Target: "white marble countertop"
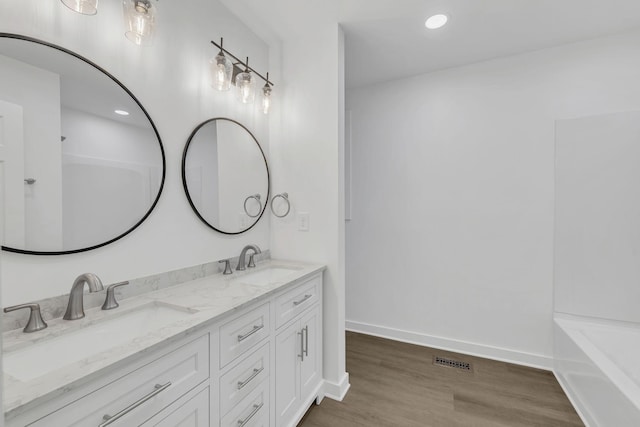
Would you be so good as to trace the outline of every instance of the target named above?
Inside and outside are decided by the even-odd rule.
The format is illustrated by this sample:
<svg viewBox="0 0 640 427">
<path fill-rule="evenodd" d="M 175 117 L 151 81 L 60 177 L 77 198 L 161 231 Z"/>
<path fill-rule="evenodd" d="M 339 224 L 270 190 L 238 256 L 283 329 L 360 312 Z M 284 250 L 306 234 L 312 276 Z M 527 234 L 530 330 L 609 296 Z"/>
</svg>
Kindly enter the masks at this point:
<svg viewBox="0 0 640 427">
<path fill-rule="evenodd" d="M 256 268 L 226 276 L 217 274 L 194 280 L 120 301 L 120 307 L 114 310 L 104 311 L 99 308 L 85 310 L 86 317 L 75 321 L 57 319 L 50 321 L 48 329 L 28 334 L 15 330 L 3 334 L 3 353 L 5 357 L 13 351 L 72 332 L 133 310 L 138 307 L 152 303 L 177 306 L 193 313 L 175 322 L 161 327 L 131 341 L 72 363 L 28 381 L 21 381 L 4 372 L 4 412 L 8 419 L 23 413 L 45 401 L 62 394 L 99 376 L 115 365 L 121 366 L 131 357 L 153 351 L 158 347 L 176 341 L 221 318 L 254 303 L 267 298 L 276 292 L 284 289 L 324 269 L 322 265 L 276 260 L 272 260 L 259 264 Z M 281 266 L 292 269 L 292 273 L 278 281 L 263 285 L 251 285 L 242 282 L 242 277 L 268 268 Z"/>
</svg>

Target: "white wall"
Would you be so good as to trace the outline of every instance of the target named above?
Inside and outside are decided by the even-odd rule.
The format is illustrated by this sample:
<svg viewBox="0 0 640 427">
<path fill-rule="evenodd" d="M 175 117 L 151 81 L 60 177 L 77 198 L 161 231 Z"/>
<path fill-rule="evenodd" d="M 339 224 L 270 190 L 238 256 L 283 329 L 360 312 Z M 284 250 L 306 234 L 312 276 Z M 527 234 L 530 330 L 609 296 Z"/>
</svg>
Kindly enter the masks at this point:
<svg viewBox="0 0 640 427">
<path fill-rule="evenodd" d="M 340 162 L 342 158 L 340 119 L 341 115 L 339 94 L 343 78 L 340 72 L 343 62 L 341 46 L 342 37 L 337 24 L 327 24 L 293 40 L 283 42 L 283 75 L 288 76 L 283 94 L 286 100 L 282 107 L 282 134 L 273 138 L 271 154 L 274 168 L 273 194 L 288 192 L 292 207 L 290 215 L 283 219 L 273 219 L 272 253 L 277 257 L 323 263 L 328 266 L 324 278 L 324 309 L 323 330 L 325 343 L 324 360 L 325 377 L 330 384 L 326 391 L 333 397 L 341 397 L 348 386 L 346 372 L 344 332 L 344 217 Z M 309 231 L 299 231 L 296 220 L 299 213 L 309 213 Z M 313 52 L 313 61 L 309 61 L 309 52 Z"/>
<path fill-rule="evenodd" d="M 199 123 L 211 117 L 231 117 L 249 127 L 268 152 L 268 118 L 261 113 L 257 105 L 247 107 L 238 103 L 230 93 L 218 93 L 209 88 L 208 60 L 218 52 L 208 41 L 224 36 L 226 47 L 241 57 L 249 56 L 253 67 L 267 71 L 269 53 L 266 44 L 217 1 L 158 2 L 157 36 L 152 47 L 138 48 L 124 37 L 121 3 L 101 1 L 98 14 L 90 17 L 75 14 L 58 1 L 22 0 L 7 0 L 0 3 L 0 31 L 28 35 L 64 46 L 90 59 L 105 68 L 124 83 L 139 99 L 156 123 L 166 151 L 167 173 L 164 191 L 157 207 L 144 224 L 128 236 L 113 244 L 97 250 L 74 255 L 42 257 L 2 253 L 3 304 L 10 305 L 67 293 L 76 276 L 87 271 L 97 273 L 105 284 L 212 261 L 237 255 L 244 244 L 253 243 L 268 249 L 270 232 L 268 221 L 263 220 L 249 232 L 240 236 L 224 236 L 209 229 L 196 218 L 187 202 L 182 188 L 180 173 L 182 150 L 191 131 Z"/>
<path fill-rule="evenodd" d="M 556 155 L 555 264 L 555 311 L 559 312 L 631 322 L 640 322 L 640 252 L 638 245 L 640 238 L 640 193 L 637 186 L 640 181 L 640 112 L 636 111 L 558 121 L 556 128 Z"/>
<path fill-rule="evenodd" d="M 640 31 L 491 61 L 348 91 L 346 108 L 351 111 L 352 133 L 352 219 L 347 226 L 347 326 L 359 330 L 528 364 L 550 367 L 552 336 L 554 120 L 640 108 Z"/>
</svg>

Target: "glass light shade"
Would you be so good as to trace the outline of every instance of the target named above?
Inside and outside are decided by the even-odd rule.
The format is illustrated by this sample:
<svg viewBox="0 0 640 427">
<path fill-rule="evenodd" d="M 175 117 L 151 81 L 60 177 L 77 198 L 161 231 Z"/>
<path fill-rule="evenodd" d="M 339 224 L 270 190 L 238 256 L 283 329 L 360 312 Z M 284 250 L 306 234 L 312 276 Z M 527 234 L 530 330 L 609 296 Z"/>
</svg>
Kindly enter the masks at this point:
<svg viewBox="0 0 640 427">
<path fill-rule="evenodd" d="M 97 12 L 98 0 L 61 0 L 63 4 L 72 10 L 78 13 L 86 15 L 95 15 Z"/>
<path fill-rule="evenodd" d="M 123 7 L 125 26 L 125 36 L 137 45 L 148 45 L 152 44 L 155 27 L 156 6 L 152 4 L 150 0 L 123 0 Z"/>
<path fill-rule="evenodd" d="M 240 102 L 246 104 L 254 102 L 255 98 L 255 79 L 251 73 L 247 69 L 237 75 L 235 81 L 236 90 L 236 94 Z"/>
<path fill-rule="evenodd" d="M 222 51 L 216 56 L 216 57 L 210 60 L 210 67 L 212 82 L 211 84 L 213 88 L 219 91 L 227 91 L 231 88 L 232 74 L 232 70 L 233 66 L 231 61 L 226 57 Z"/>
<path fill-rule="evenodd" d="M 266 85 L 262 88 L 263 93 L 262 100 L 262 109 L 264 114 L 268 114 L 271 105 L 272 97 L 272 89 L 268 84 L 264 84 Z"/>
</svg>

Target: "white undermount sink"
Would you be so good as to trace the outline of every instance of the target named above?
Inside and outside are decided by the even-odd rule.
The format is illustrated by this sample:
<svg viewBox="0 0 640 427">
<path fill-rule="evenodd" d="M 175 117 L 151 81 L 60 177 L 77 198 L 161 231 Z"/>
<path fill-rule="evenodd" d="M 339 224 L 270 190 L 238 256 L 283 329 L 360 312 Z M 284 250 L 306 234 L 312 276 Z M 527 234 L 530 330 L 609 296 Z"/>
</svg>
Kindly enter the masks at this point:
<svg viewBox="0 0 640 427">
<path fill-rule="evenodd" d="M 293 268 L 281 266 L 275 266 L 271 267 L 268 267 L 259 271 L 247 274 L 237 279 L 239 282 L 252 285 L 266 285 L 280 282 L 288 276 L 300 269 L 296 268 Z"/>
<path fill-rule="evenodd" d="M 151 332 L 191 315 L 197 311 L 178 306 L 156 302 L 147 304 L 118 313 L 116 309 L 111 315 L 79 329 L 26 346 L 3 354 L 3 369 L 5 373 L 21 381 L 28 381 L 89 357 L 130 342 Z"/>
</svg>

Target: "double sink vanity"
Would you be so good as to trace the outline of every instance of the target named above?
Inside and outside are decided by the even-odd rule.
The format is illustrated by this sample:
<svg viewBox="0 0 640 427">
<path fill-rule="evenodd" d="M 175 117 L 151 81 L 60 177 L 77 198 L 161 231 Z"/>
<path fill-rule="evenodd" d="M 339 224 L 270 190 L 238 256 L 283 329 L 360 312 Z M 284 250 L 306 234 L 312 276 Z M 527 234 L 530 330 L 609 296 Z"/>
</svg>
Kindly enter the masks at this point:
<svg viewBox="0 0 640 427">
<path fill-rule="evenodd" d="M 166 273 L 169 284 L 161 288 L 145 287 L 142 278 L 117 291 L 122 282 L 108 287 L 103 307 L 84 309 L 83 305 L 104 288 L 95 274 L 80 275 L 72 287 L 65 315 L 48 307 L 47 326 L 35 304 L 7 307 L 8 311 L 31 307 L 33 323 L 3 334 L 4 408 L 7 427 L 129 426 L 295 426 L 312 402 L 323 398 L 322 276 L 325 266 L 269 260 L 255 265 L 256 245 L 243 248 L 235 273 L 227 261 L 219 274 L 217 262 Z M 5 142 L 16 150 L 7 151 L 5 177 L 3 250 L 23 255 L 69 255 L 101 248 L 131 234 L 154 210 L 164 187 L 167 163 L 160 135 L 146 109 L 127 87 L 99 65 L 66 48 L 19 34 L 0 33 L 0 102 L 4 103 Z M 235 119 L 219 117 L 206 119 L 194 129 L 184 147 L 181 168 L 185 196 L 196 217 L 211 231 L 231 237 L 251 230 L 264 215 L 270 199 L 270 178 L 266 155 L 252 131 Z M 4 323 L 13 328 L 18 315 L 11 313 Z M 286 192 L 278 196 L 287 202 L 286 217 L 291 206 Z M 25 214 L 25 202 L 38 208 Z M 186 235 L 184 245 L 200 235 Z M 254 250 L 247 263 L 244 259 L 248 249 Z M 191 276 L 194 267 L 206 273 Z M 94 294 L 84 294 L 85 283 Z M 269 240 L 263 231 L 261 241 Z"/>
<path fill-rule="evenodd" d="M 112 310 L 88 309 L 84 318 L 72 321 L 58 319 L 50 320 L 48 328 L 32 333 L 15 330 L 3 334 L 4 407 L 7 426 L 173 426 L 177 425 L 228 426 L 295 426 L 313 400 L 322 400 L 322 278 L 323 266 L 270 260 L 250 269 L 230 275 L 216 274 L 119 301 L 119 308 Z"/>
</svg>

